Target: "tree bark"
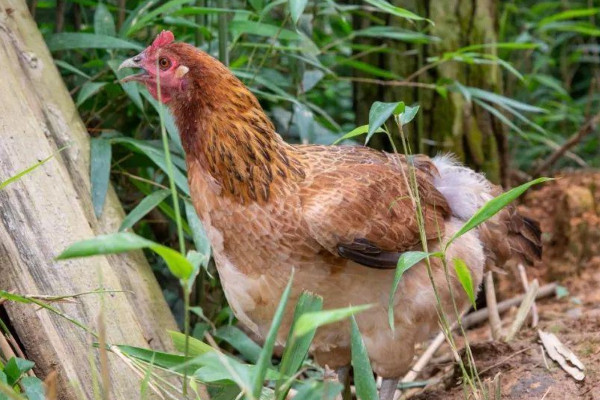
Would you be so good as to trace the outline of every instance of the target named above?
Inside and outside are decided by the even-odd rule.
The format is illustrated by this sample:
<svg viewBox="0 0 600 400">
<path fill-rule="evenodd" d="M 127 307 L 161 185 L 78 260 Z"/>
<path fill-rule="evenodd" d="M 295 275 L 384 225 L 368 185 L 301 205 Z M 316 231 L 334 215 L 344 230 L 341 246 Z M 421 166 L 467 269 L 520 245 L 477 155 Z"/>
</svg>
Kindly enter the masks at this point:
<svg viewBox="0 0 600 400">
<path fill-rule="evenodd" d="M 357 124 L 367 124 L 370 105 L 375 101 L 404 101 L 408 106 L 417 103 L 422 107 L 416 120 L 407 127 L 413 151 L 433 155 L 440 152 L 453 152 L 462 161 L 474 168 L 485 172 L 489 179 L 498 183 L 505 180 L 508 166 L 507 139 L 505 127 L 485 110 L 467 102 L 461 94 L 449 92 L 446 99 L 432 89 L 380 86 L 358 83 L 355 88 L 355 104 Z M 386 41 L 391 52 L 380 54 L 371 54 L 361 60 L 406 78 L 427 64 L 428 57 L 441 56 L 446 52 L 453 51 L 465 46 L 476 44 L 489 44 L 497 41 L 497 0 L 394 0 L 394 5 L 411 10 L 434 21 L 435 25 L 428 33 L 442 40 L 424 45 L 407 44 L 396 41 Z M 435 83 L 441 80 L 456 80 L 466 86 L 471 86 L 498 93 L 503 89 L 500 68 L 496 65 L 469 65 L 465 63 L 447 62 L 438 67 L 430 69 L 415 78 L 414 82 Z M 414 30 L 414 25 L 396 17 L 387 15 L 387 24 Z M 355 27 L 366 27 L 369 22 L 363 18 L 355 22 Z M 480 50 L 495 54 L 495 48 Z"/>
<path fill-rule="evenodd" d="M 63 295 L 91 291 L 101 287 L 125 292 L 100 295 L 96 294 L 79 297 L 75 303 L 54 303 L 56 308 L 94 330 L 98 331 L 98 318 L 103 312 L 107 343 L 149 347 L 160 350 L 172 349 L 166 329 L 176 329 L 176 325 L 150 267 L 141 252 L 56 262 L 54 258 L 71 243 L 105 233 L 116 232 L 124 215 L 114 190 L 110 188 L 101 219 L 95 218 L 90 196 L 89 165 L 89 136 L 36 25 L 23 0 L 0 0 L 0 57 L 2 61 L 0 86 L 0 182 L 52 154 L 65 145 L 71 145 L 41 167 L 0 191 L 0 289 L 22 294 Z M 53 371 L 58 373 L 58 391 L 60 399 L 94 398 L 92 376 L 100 377 L 98 351 L 92 347 L 92 337 L 69 321 L 34 306 L 5 302 L 1 307 L 5 307 L 9 322 L 29 358 L 36 363 L 36 373 L 43 378 Z M 117 357 L 110 355 L 109 368 L 111 386 L 108 398 L 117 399 L 139 398 L 140 378 Z"/>
</svg>

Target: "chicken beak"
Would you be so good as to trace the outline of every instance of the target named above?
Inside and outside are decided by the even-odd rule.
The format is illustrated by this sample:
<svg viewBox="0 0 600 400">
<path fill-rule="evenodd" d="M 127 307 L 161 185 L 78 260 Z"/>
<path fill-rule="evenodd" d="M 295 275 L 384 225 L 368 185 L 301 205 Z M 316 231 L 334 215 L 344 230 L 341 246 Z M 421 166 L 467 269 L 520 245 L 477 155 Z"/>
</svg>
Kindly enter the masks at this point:
<svg viewBox="0 0 600 400">
<path fill-rule="evenodd" d="M 143 68 L 141 64 L 143 60 L 143 52 L 137 55 L 122 62 L 118 68 L 118 70 L 125 68 Z M 138 74 L 127 76 L 120 80 L 123 83 L 133 81 L 138 81 L 143 82 L 148 75 L 148 74 L 144 69 L 143 72 Z"/>
</svg>

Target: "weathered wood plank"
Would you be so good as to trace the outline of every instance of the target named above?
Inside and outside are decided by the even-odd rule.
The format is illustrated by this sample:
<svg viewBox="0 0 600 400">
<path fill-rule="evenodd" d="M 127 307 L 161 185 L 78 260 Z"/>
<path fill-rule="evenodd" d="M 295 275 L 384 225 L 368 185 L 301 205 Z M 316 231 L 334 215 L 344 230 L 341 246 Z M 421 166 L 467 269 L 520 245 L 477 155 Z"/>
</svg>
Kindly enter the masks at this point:
<svg viewBox="0 0 600 400">
<path fill-rule="evenodd" d="M 0 181 L 11 176 L 53 153 L 65 144 L 72 143 L 69 148 L 40 168 L 0 191 L 0 288 L 26 294 L 67 294 L 85 292 L 101 287 L 131 292 L 81 297 L 77 304 L 61 304 L 56 307 L 95 330 L 99 313 L 103 304 L 109 342 L 163 349 L 172 347 L 165 330 L 176 326 L 153 274 L 142 253 L 134 252 L 124 255 L 57 262 L 52 259 L 70 243 L 100 234 L 116 231 L 124 215 L 114 191 L 110 188 L 102 218 L 98 220 L 94 215 L 90 197 L 89 166 L 89 136 L 23 0 L 0 0 L 0 133 Z M 61 399 L 78 399 L 74 386 L 80 387 L 87 398 L 92 398 L 92 374 L 98 374 L 97 351 L 91 347 L 91 337 L 73 324 L 48 312 L 9 302 L 5 304 L 11 323 L 24 346 L 28 357 L 36 362 L 38 374 L 43 377 L 53 370 L 58 371 Z M 118 358 L 110 357 L 111 399 L 132 399 L 140 397 L 138 378 Z M 97 366 L 91 366 L 88 357 L 90 352 Z"/>
</svg>

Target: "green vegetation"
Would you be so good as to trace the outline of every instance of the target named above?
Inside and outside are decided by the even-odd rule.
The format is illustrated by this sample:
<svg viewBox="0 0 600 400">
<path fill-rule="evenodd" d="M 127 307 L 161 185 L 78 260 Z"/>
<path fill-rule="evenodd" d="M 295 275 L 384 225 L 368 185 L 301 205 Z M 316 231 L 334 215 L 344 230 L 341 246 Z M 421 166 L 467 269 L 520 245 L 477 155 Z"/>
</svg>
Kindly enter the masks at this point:
<svg viewBox="0 0 600 400">
<path fill-rule="evenodd" d="M 40 28 L 91 135 L 91 194 L 96 215 L 101 215 L 109 183 L 113 182 L 129 213 L 117 233 L 74 244 L 58 257 L 62 259 L 145 249 L 185 335 L 172 333 L 177 355 L 110 343 L 109 350 L 122 352 L 147 373 L 140 391 L 158 390 L 177 398 L 180 390 L 159 375 L 165 370 L 184 379 L 183 393 L 201 398 L 203 384 L 213 399 L 258 398 L 284 399 L 291 389 L 298 399 L 334 399 L 343 387 L 323 379 L 326 372 L 306 357 L 317 327 L 350 317 L 352 329 L 352 360 L 357 394 L 364 399 L 376 399 L 376 385 L 360 333 L 352 316 L 366 307 L 322 311 L 322 298 L 306 293 L 298 299 L 286 346 L 278 363 L 272 361 L 276 337 L 290 292 L 288 284 L 262 349 L 234 325 L 234 316 L 224 301 L 205 232 L 191 205 L 183 150 L 172 116 L 138 84 L 119 82 L 125 73 L 116 69 L 123 59 L 144 48 L 162 29 L 171 29 L 178 40 L 190 42 L 221 59 L 253 90 L 285 139 L 297 143 L 369 142 L 376 137 L 388 138 L 379 147 L 402 145 L 402 151 L 426 148 L 433 153 L 454 148 L 436 140 L 435 133 L 423 132 L 423 113 L 418 104 L 399 101 L 369 104 L 368 121 L 358 119 L 352 100 L 358 84 L 398 85 L 414 92 L 412 98 L 437 97 L 441 116 L 453 96 L 492 116 L 503 128 L 509 145 L 504 155 L 524 178 L 513 182 L 516 188 L 487 203 L 451 240 L 482 224 L 532 186 L 545 180 L 538 177 L 554 167 L 600 166 L 599 136 L 580 131 L 600 108 L 600 30 L 595 22 L 600 12 L 583 1 L 561 2 L 499 1 L 498 43 L 481 43 L 453 49 L 422 61 L 409 75 L 364 61 L 368 55 L 418 57 L 422 48 L 446 40 L 431 33 L 437 21 L 421 17 L 419 11 L 392 6 L 385 0 L 368 0 L 364 2 L 283 0 L 213 1 L 206 0 L 72 1 L 57 9 L 57 0 L 32 2 Z M 14 357 L 0 366 L 0 398 L 42 398 L 39 379 L 23 376 L 33 364 Z M 500 70 L 503 84 L 494 88 L 470 86 L 459 79 L 414 79 L 429 69 L 452 68 L 456 64 Z M 390 294 L 390 305 L 403 273 L 422 260 L 437 257 L 445 261 L 445 252 L 431 253 L 424 247 L 422 252 L 406 252 L 400 259 Z M 472 303 L 476 294 L 465 262 L 456 258 L 452 265 Z M 556 151 L 574 135 L 580 135 L 555 164 L 543 168 L 540 160 Z M 56 312 L 46 301 L 0 291 L 0 298 L 34 304 Z M 464 141 L 484 141 L 475 122 Z M 51 156 L 21 174 L 0 183 L 0 189 L 49 160 Z M 469 366 L 461 366 L 469 384 L 477 385 Z M 392 117 L 399 134 L 385 124 Z M 444 331 L 450 336 L 450 326 L 443 322 Z M 57 26 L 57 12 L 64 17 Z M 394 317 L 390 306 L 390 326 Z"/>
</svg>

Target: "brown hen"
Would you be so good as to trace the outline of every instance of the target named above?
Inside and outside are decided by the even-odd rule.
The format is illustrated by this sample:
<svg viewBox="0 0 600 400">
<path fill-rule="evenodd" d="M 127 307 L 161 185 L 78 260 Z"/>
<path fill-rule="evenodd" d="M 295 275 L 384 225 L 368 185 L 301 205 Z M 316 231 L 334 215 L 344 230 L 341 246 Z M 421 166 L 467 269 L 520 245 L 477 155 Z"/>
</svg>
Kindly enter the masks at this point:
<svg viewBox="0 0 600 400">
<path fill-rule="evenodd" d="M 206 229 L 222 284 L 229 303 L 238 319 L 261 338 L 267 333 L 283 290 L 293 269 L 295 274 L 290 304 L 305 290 L 323 296 L 324 308 L 346 307 L 350 305 L 375 304 L 374 308 L 356 316 L 374 371 L 388 381 L 386 397 L 393 392 L 398 377 L 407 371 L 413 358 L 415 343 L 424 340 L 438 325 L 435 296 L 423 262 L 405 272 L 395 296 L 395 333 L 387 326 L 388 298 L 397 261 L 402 252 L 423 249 L 414 198 L 420 199 L 428 250 L 435 251 L 480 207 L 500 191 L 479 174 L 457 164 L 451 158 L 418 156 L 412 158 L 373 150 L 365 147 L 298 145 L 287 144 L 277 133 L 255 97 L 226 67 L 212 57 L 188 44 L 174 42 L 171 32 L 164 32 L 145 50 L 120 66 L 141 68 L 145 71 L 128 79 L 145 83 L 151 93 L 169 106 L 176 120 L 187 157 L 189 183 L 195 208 Z M 530 260 L 539 256 L 539 233 L 534 224 L 518 215 L 513 209 L 506 209 L 485 225 L 460 237 L 447 250 L 447 260 L 463 259 L 470 270 L 475 286 L 480 284 L 485 262 L 499 266 L 516 251 Z M 318 362 L 334 369 L 350 364 L 350 331 L 348 322 L 324 326 L 318 330 L 311 349 Z M 440 261 L 432 260 L 433 277 L 448 315 L 453 315 L 450 293 Z M 466 308 L 468 301 L 457 279 L 452 275 L 451 282 L 459 307 Z M 292 312 L 288 309 L 278 339 L 284 341 L 292 319 Z M 411 167 L 415 173 L 419 193 L 411 193 L 407 179 Z M 160 78 L 160 96 L 155 87 Z"/>
</svg>

